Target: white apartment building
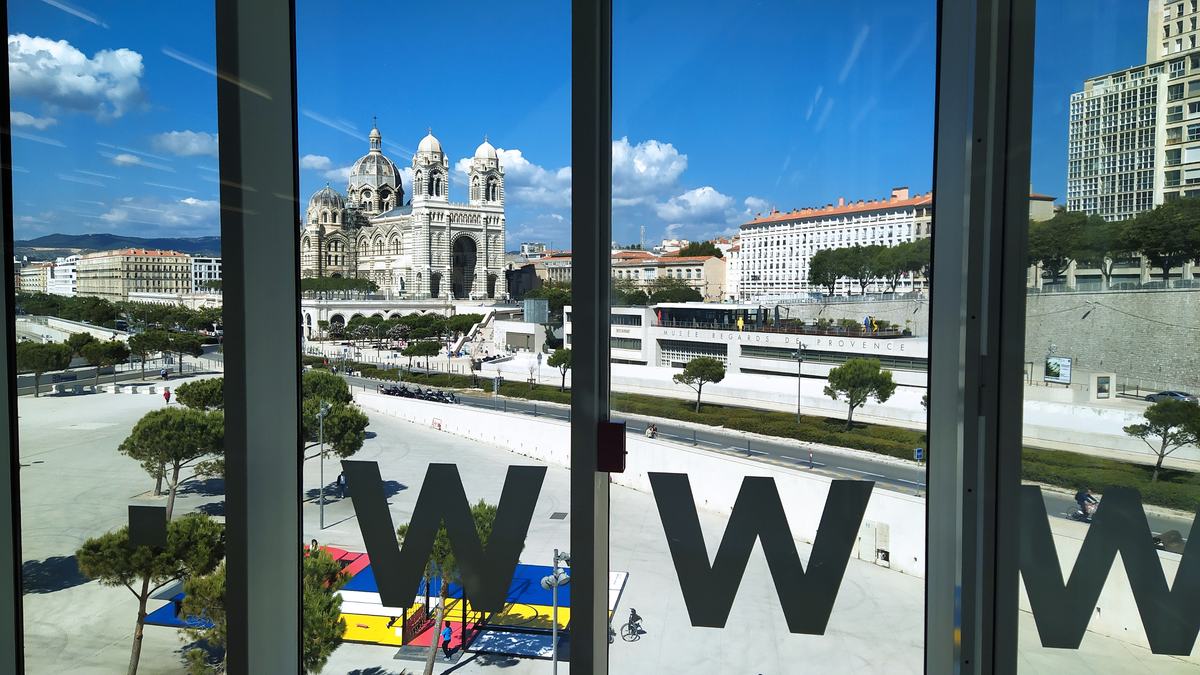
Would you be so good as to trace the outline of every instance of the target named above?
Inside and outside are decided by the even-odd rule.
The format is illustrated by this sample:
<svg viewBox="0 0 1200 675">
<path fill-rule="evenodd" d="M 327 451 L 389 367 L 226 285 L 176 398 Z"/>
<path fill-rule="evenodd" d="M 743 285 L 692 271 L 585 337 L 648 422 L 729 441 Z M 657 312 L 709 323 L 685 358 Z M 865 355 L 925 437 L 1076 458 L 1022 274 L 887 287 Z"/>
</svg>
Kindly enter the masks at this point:
<svg viewBox="0 0 1200 675">
<path fill-rule="evenodd" d="M 1187 196 L 1200 196 L 1200 52 L 1197 48 L 1199 11 L 1197 0 L 1176 1 L 1148 0 L 1146 64 L 1091 78 L 1070 99 L 1067 201 L 1068 210 L 1097 214 L 1109 221 L 1127 219 L 1171 199 Z"/>
<path fill-rule="evenodd" d="M 740 297 L 742 256 L 740 239 L 735 236 L 728 250 L 724 250 L 725 274 L 725 290 L 723 296 L 724 301 L 737 301 Z"/>
<path fill-rule="evenodd" d="M 46 293 L 65 296 L 73 296 L 77 294 L 77 264 L 81 258 L 80 254 L 57 258 L 49 272 Z"/>
<path fill-rule="evenodd" d="M 529 261 L 540 259 L 549 253 L 547 244 L 540 242 L 522 242 L 520 245 L 520 255 L 524 260 Z"/>
<path fill-rule="evenodd" d="M 207 284 L 211 281 L 220 281 L 222 277 L 222 259 L 218 257 L 191 257 L 192 275 L 191 293 L 207 293 L 211 291 Z"/>
<path fill-rule="evenodd" d="M 892 246 L 930 236 L 932 220 L 932 193 L 912 196 L 907 187 L 898 187 L 886 199 L 850 202 L 840 197 L 836 205 L 780 212 L 776 211 L 741 225 L 739 258 L 740 262 L 738 300 L 755 302 L 767 299 L 794 298 L 825 290 L 809 283 L 809 260 L 819 250 L 872 245 Z M 896 292 L 904 292 L 923 287 L 924 281 L 907 275 L 897 283 Z M 857 282 L 842 277 L 837 283 L 834 294 L 843 295 L 859 291 Z M 873 280 L 866 292 L 886 291 L 884 280 Z"/>
<path fill-rule="evenodd" d="M 192 274 L 190 257 L 180 252 L 131 248 L 83 254 L 77 265 L 77 291 L 79 295 L 105 298 L 115 302 L 128 300 L 131 293 L 147 292 L 172 294 L 187 293 L 192 289 Z"/>
<path fill-rule="evenodd" d="M 647 254 L 640 256 L 614 257 L 612 261 L 612 275 L 614 279 L 628 281 L 648 292 L 655 280 L 662 278 L 678 280 L 700 293 L 705 301 L 718 301 L 724 298 L 725 278 L 725 264 L 723 260 L 714 256 L 681 256 L 673 255 L 657 257 Z"/>
</svg>

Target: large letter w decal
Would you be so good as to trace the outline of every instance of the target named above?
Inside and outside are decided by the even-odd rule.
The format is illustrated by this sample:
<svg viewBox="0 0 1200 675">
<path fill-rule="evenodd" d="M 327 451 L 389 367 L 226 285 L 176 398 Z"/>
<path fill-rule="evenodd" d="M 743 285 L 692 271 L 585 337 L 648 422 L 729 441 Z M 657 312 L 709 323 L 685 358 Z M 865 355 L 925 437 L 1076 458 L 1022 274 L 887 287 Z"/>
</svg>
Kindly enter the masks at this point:
<svg viewBox="0 0 1200 675">
<path fill-rule="evenodd" d="M 370 557 L 383 606 L 408 606 L 413 602 L 439 527 L 444 524 L 466 588 L 476 609 L 486 612 L 502 611 L 515 568 L 521 553 L 546 471 L 545 467 L 509 466 L 492 532 L 487 542 L 481 542 L 472 519 L 469 503 L 456 466 L 452 464 L 430 464 L 415 506 L 403 549 L 398 546 L 396 532 L 389 513 L 377 462 L 347 461 L 342 462 L 366 548 Z"/>
<path fill-rule="evenodd" d="M 1174 580 L 1173 588 L 1169 588 L 1138 493 L 1130 488 L 1111 488 L 1106 491 L 1083 542 L 1076 563 L 1065 586 L 1040 487 L 1021 486 L 1021 524 L 1020 569 L 1043 647 L 1078 649 L 1116 556 L 1120 553 L 1152 653 L 1158 654 L 1187 655 L 1191 653 L 1200 628 L 1200 546 L 1190 537 Z M 1192 532 L 1196 533 L 1200 525 L 1200 516 L 1194 521 Z"/>
<path fill-rule="evenodd" d="M 773 477 L 745 477 L 734 505 L 720 546 L 711 567 L 687 474 L 651 473 L 649 477 L 692 625 L 724 628 L 756 538 L 760 541 L 791 633 L 823 635 L 874 484 L 868 481 L 834 480 L 831 485 L 806 571 L 800 560 Z"/>
</svg>

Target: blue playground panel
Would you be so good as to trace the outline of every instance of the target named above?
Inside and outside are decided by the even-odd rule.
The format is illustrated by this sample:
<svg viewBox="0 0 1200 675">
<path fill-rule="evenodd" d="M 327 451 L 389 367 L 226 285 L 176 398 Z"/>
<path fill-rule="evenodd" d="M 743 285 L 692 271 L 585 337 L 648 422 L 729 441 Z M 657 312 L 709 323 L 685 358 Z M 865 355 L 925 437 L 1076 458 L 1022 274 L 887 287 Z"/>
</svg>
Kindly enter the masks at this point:
<svg viewBox="0 0 1200 675">
<path fill-rule="evenodd" d="M 507 602 L 520 604 L 548 606 L 552 604 L 552 591 L 541 588 L 541 579 L 552 573 L 552 566 L 518 564 L 512 578 L 506 598 Z M 373 565 L 368 565 L 354 576 L 342 590 L 374 593 L 378 593 L 378 587 L 373 571 Z M 570 608 L 570 585 L 559 587 L 558 602 L 560 607 Z M 462 588 L 460 584 L 452 582 L 448 589 L 448 597 L 462 597 Z M 430 583 L 429 594 L 434 597 L 440 593 L 441 581 L 438 577 Z M 425 584 L 422 579 L 414 596 L 425 596 Z M 569 573 L 569 569 L 563 570 Z"/>
<path fill-rule="evenodd" d="M 148 614 L 145 621 L 146 625 L 154 625 L 180 629 L 186 628 L 195 629 L 207 629 L 213 626 L 212 622 L 206 619 L 191 617 L 181 618 L 178 614 L 185 593 L 181 592 L 172 597 L 168 603 Z"/>
<path fill-rule="evenodd" d="M 550 632 L 540 633 L 485 629 L 479 631 L 468 646 L 468 651 L 523 657 L 550 659 L 552 655 L 552 636 Z M 559 651 L 560 659 L 569 658 L 569 632 L 562 629 L 559 633 Z"/>
</svg>

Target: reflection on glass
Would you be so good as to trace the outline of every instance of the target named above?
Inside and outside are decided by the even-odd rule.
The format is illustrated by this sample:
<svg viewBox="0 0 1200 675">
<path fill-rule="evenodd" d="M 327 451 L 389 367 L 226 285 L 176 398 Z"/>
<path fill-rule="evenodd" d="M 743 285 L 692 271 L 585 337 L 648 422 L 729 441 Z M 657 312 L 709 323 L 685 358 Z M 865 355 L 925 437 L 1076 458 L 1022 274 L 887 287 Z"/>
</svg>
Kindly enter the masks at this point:
<svg viewBox="0 0 1200 675">
<path fill-rule="evenodd" d="M 212 6 L 84 8 L 62 3 L 16 3 L 8 5 L 16 284 L 21 533 L 26 672 L 180 672 L 220 660 L 219 630 L 197 608 L 220 608 L 223 596 L 223 396 L 220 382 L 222 330 L 215 86 L 210 73 L 216 48 Z M 198 589 L 190 609 L 176 601 L 185 589 Z"/>
<path fill-rule="evenodd" d="M 788 672 L 853 668 L 871 672 L 919 671 L 923 653 L 925 435 L 930 244 L 934 219 L 932 186 L 935 5 L 824 7 L 778 4 L 695 13 L 676 2 L 614 3 L 613 262 L 611 344 L 614 413 L 633 429 L 627 473 L 612 476 L 612 576 L 623 585 L 614 615 L 613 672 L 753 671 Z M 635 641 L 675 645 L 674 650 L 651 653 Z M 668 39 L 658 30 L 665 22 L 678 27 Z"/>
<path fill-rule="evenodd" d="M 305 585 L 305 612 L 321 612 L 322 635 L 304 661 L 310 672 L 395 671 L 397 653 L 409 672 L 439 672 L 482 655 L 550 659 L 557 632 L 568 641 L 570 623 L 568 457 L 570 357 L 560 328 L 570 286 L 569 19 L 564 3 L 540 2 L 481 14 L 476 7 L 326 7 L 302 3 L 297 9 L 299 144 L 301 194 L 299 233 L 304 402 L 303 556 L 333 571 L 334 583 Z M 474 36 L 410 55 L 364 27 L 391 25 L 443 26 L 444 35 Z M 365 38 L 343 49 L 330 43 L 330 35 L 357 35 Z"/>
<path fill-rule="evenodd" d="M 1195 52 L 1197 6 L 1195 2 L 1105 3 L 1102 11 L 1079 13 L 1074 4 L 1044 0 L 1038 6 L 1034 93 L 1032 179 L 1057 196 L 1051 209 L 1030 209 L 1025 345 L 1024 447 L 1022 453 L 1020 663 L 1025 672 L 1076 670 L 1101 661 L 1112 671 L 1194 672 L 1200 668 L 1194 645 L 1199 620 L 1190 609 L 1197 582 L 1182 561 L 1200 496 L 1199 408 L 1194 395 L 1200 388 L 1193 362 L 1200 330 L 1195 273 L 1200 250 L 1200 176 L 1197 131 L 1190 122 L 1200 110 L 1200 53 Z"/>
</svg>

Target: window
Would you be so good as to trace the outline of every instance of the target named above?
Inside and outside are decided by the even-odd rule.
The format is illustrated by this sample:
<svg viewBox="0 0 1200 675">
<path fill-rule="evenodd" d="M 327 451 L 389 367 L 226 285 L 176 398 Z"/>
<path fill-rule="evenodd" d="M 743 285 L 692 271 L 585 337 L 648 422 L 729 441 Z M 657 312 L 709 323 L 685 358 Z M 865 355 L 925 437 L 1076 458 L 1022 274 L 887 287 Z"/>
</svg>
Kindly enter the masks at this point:
<svg viewBox="0 0 1200 675">
<path fill-rule="evenodd" d="M 1176 84 L 1174 85 L 1169 85 L 1168 90 L 1167 101 L 1173 101 L 1182 99 L 1184 95 L 1184 89 L 1183 84 Z"/>
<path fill-rule="evenodd" d="M 636 350 L 640 350 L 642 346 L 642 340 L 634 338 L 612 337 L 610 339 L 610 346 L 614 349 Z"/>
</svg>

